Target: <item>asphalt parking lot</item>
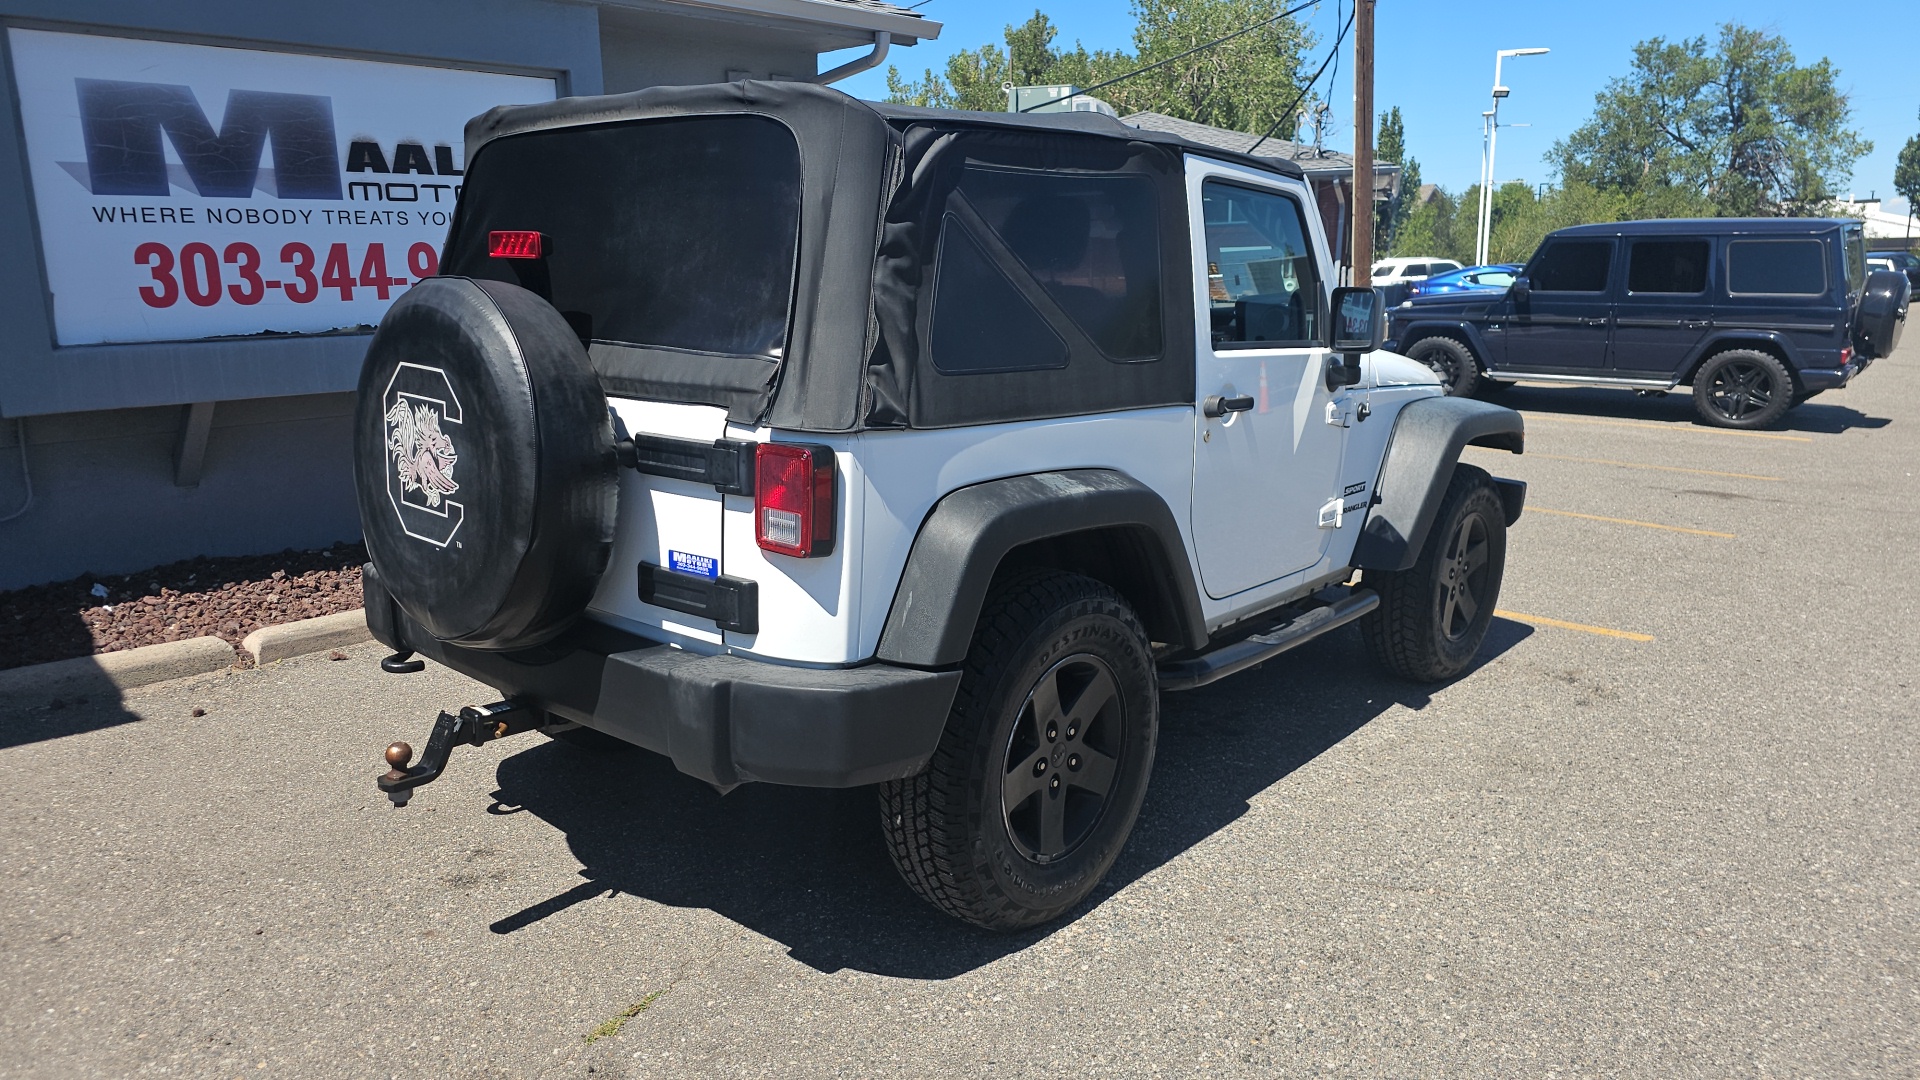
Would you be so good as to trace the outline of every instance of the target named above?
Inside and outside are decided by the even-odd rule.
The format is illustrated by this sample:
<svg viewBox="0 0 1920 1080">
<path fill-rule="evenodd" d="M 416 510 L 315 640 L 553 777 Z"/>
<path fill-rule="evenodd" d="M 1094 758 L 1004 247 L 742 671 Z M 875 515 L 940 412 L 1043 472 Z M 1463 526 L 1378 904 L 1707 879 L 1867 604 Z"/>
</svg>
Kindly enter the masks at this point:
<svg viewBox="0 0 1920 1080">
<path fill-rule="evenodd" d="M 1896 1076 L 1920 1073 L 1920 758 L 1915 754 L 1920 592 L 1920 332 L 1899 353 L 1765 433 L 1730 433 L 1694 426 L 1689 399 L 1522 386 L 1506 397 L 1530 422 L 1526 457 L 1475 451 L 1472 460 L 1532 485 L 1483 664 L 1450 686 L 1424 689 L 1376 674 L 1351 631 L 1330 636 L 1239 678 L 1167 700 L 1159 762 L 1140 826 L 1110 881 L 1065 924 L 1004 937 L 955 924 L 910 896 L 881 851 L 872 794 L 745 787 L 724 798 L 643 753 L 601 758 L 533 735 L 456 754 L 449 774 L 397 813 L 373 789 L 380 748 L 394 736 L 420 742 L 435 711 L 492 698 L 448 671 L 382 676 L 376 646 L 81 703 L 0 702 L 0 1076 L 384 1076 L 1387 1075 Z"/>
</svg>

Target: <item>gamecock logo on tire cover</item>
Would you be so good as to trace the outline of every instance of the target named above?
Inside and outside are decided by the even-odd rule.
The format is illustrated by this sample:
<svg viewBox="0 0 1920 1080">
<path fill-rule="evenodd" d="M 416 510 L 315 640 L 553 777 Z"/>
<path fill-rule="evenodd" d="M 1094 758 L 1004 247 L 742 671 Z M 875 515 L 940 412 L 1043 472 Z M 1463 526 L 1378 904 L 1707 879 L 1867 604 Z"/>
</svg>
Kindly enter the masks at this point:
<svg viewBox="0 0 1920 1080">
<path fill-rule="evenodd" d="M 461 489 L 454 477 L 459 458 L 457 447 L 443 425 L 463 425 L 464 414 L 450 381 L 442 369 L 403 362 L 396 369 L 383 396 L 384 438 L 387 459 L 386 484 L 390 500 L 405 534 L 442 548 L 450 544 L 464 520 L 464 503 L 449 498 Z"/>
</svg>

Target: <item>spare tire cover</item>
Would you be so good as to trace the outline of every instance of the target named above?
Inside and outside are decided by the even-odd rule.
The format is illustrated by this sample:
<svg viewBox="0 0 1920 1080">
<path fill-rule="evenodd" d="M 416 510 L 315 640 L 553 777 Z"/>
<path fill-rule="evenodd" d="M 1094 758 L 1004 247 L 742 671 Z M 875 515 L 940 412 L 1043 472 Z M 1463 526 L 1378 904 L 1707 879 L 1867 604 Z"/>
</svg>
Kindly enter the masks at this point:
<svg viewBox="0 0 1920 1080">
<path fill-rule="evenodd" d="M 441 641 L 480 649 L 509 650 L 537 645 L 559 634 L 584 610 L 609 559 L 617 511 L 616 462 L 609 408 L 584 348 L 558 310 L 529 290 L 505 283 L 449 277 L 428 279 L 411 288 L 390 309 L 371 342 L 359 382 L 354 434 L 356 482 L 365 541 L 382 582 L 411 620 Z"/>
<path fill-rule="evenodd" d="M 1877 270 L 1868 275 L 1855 317 L 1854 346 L 1869 359 L 1879 359 L 1890 355 L 1899 342 L 1909 308 L 1911 284 L 1904 272 Z"/>
</svg>

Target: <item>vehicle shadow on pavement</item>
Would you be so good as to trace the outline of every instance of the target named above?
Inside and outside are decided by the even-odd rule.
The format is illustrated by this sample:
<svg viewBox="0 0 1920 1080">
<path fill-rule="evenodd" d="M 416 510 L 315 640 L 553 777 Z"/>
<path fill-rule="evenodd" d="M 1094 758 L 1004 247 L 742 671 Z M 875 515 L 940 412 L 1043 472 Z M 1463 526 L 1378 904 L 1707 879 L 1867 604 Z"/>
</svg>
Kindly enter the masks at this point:
<svg viewBox="0 0 1920 1080">
<path fill-rule="evenodd" d="M 96 680 L 69 681 L 53 687 L 7 694 L 0 702 L 0 750 L 100 730 L 138 721 L 140 717 L 122 707 L 122 694 L 104 675 Z"/>
<path fill-rule="evenodd" d="M 1163 723 L 1152 786 L 1135 833 L 1105 884 L 1066 919 L 1017 935 L 985 932 L 940 914 L 908 891 L 884 853 L 872 789 L 816 790 L 749 784 L 725 796 L 676 771 L 664 757 L 641 751 L 590 751 L 556 741 L 506 758 L 498 768 L 495 813 L 530 812 L 565 833 L 586 881 L 518 912 L 502 912 L 491 929 L 506 935 L 586 900 L 618 891 L 669 906 L 707 908 L 786 946 L 794 958 L 824 973 L 848 968 L 901 978 L 940 979 L 963 974 L 1042 940 L 1123 888 L 1243 816 L 1252 799 L 1397 704 L 1420 710 L 1434 690 L 1385 677 L 1365 657 L 1356 631 L 1332 634 L 1215 687 L 1163 698 Z M 1522 624 L 1496 619 L 1476 666 L 1506 653 L 1532 632 Z"/>
<path fill-rule="evenodd" d="M 991 934 L 943 915 L 907 891 L 882 847 L 873 790 L 813 790 L 750 783 L 723 797 L 654 754 L 636 749 L 588 750 L 553 741 L 500 761 L 494 813 L 532 813 L 561 831 L 582 865 L 583 884 L 524 909 L 499 913 L 492 932 L 507 935 L 583 901 L 618 891 L 674 907 L 704 907 L 785 945 L 796 960 L 823 971 L 853 969 L 902 978 L 951 978 L 1036 943 L 1245 814 L 1251 800 L 1395 705 L 1424 708 L 1434 689 L 1384 676 L 1365 656 L 1356 630 L 1343 630 L 1202 691 L 1165 696 L 1155 776 L 1135 834 L 1101 889 L 1061 922 L 1019 934 Z M 1475 667 L 1513 649 L 1533 630 L 1498 618 Z"/>
<path fill-rule="evenodd" d="M 1663 397 L 1644 397 L 1620 390 L 1523 385 L 1508 388 L 1488 400 L 1518 410 L 1584 417 L 1678 423 L 1699 423 L 1688 391 L 1677 390 Z M 1851 429 L 1881 429 L 1892 423 L 1892 418 L 1872 416 L 1851 407 L 1815 399 L 1790 409 L 1778 423 L 1762 430 L 1836 435 Z"/>
</svg>

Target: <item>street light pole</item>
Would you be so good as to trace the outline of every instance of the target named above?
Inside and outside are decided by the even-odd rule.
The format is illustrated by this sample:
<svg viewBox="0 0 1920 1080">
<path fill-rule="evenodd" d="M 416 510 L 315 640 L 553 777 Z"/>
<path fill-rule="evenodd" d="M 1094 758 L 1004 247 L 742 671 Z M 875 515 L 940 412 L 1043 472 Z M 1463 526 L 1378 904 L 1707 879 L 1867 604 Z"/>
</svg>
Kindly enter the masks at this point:
<svg viewBox="0 0 1920 1080">
<path fill-rule="evenodd" d="M 1476 241 L 1476 264 L 1485 265 L 1489 257 L 1491 217 L 1493 204 L 1492 189 L 1497 148 L 1498 112 L 1500 101 L 1510 95 L 1510 90 L 1501 83 L 1501 66 L 1505 57 L 1539 55 L 1550 52 L 1547 48 L 1496 50 L 1496 61 L 1491 110 L 1483 114 L 1486 126 L 1484 145 L 1484 164 L 1480 194 L 1478 227 Z"/>
<path fill-rule="evenodd" d="M 1482 142 L 1481 169 L 1476 201 L 1475 265 L 1485 265 L 1485 244 L 1482 238 L 1482 227 L 1487 216 L 1487 195 L 1491 182 L 1490 143 L 1491 123 L 1496 114 L 1491 110 L 1482 112 Z"/>
</svg>

